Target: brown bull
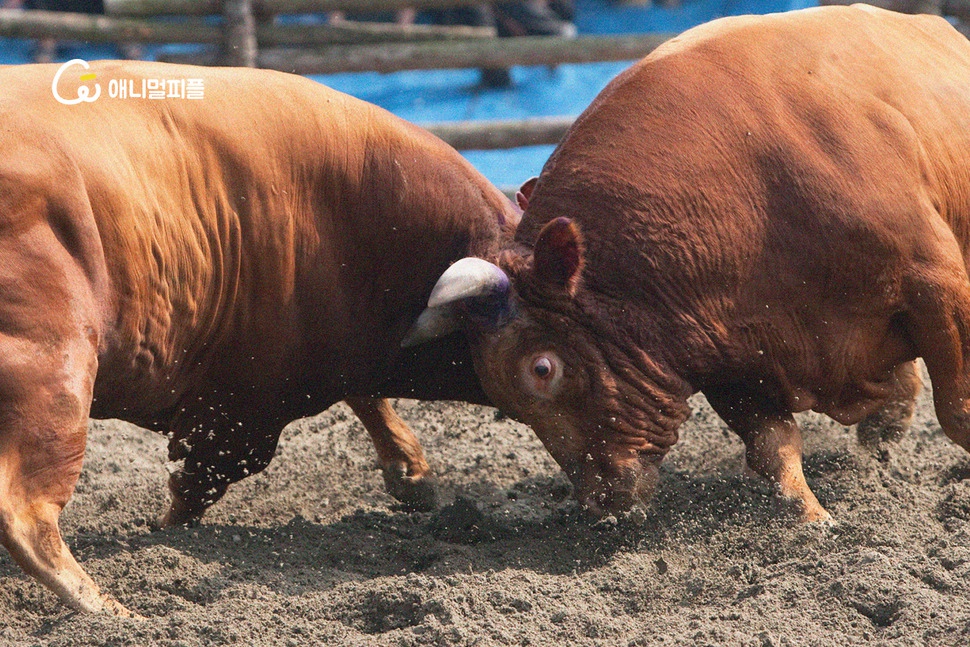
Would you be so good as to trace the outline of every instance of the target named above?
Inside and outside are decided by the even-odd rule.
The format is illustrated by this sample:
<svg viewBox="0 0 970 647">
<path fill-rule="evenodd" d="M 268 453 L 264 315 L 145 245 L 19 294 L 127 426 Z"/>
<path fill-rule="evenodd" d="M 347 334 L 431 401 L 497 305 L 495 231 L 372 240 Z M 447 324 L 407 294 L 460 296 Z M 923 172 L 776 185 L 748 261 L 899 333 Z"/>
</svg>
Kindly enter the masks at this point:
<svg viewBox="0 0 970 647">
<path fill-rule="evenodd" d="M 515 236 L 516 245 L 490 260 L 464 258 L 440 277 L 427 312 L 461 314 L 484 388 L 497 405 L 530 425 L 573 481 L 580 501 L 599 514 L 622 512 L 650 498 L 659 475 L 658 465 L 678 437 L 678 428 L 688 415 L 687 397 L 699 390 L 744 441 L 749 466 L 778 485 L 782 494 L 801 503 L 805 521 L 831 519 L 806 484 L 801 465 L 802 441 L 792 413 L 814 409 L 844 424 L 858 423 L 863 438 L 891 437 L 908 425 L 919 386 L 913 358 L 923 357 L 932 380 L 939 423 L 952 440 L 970 451 L 970 285 L 966 262 L 970 252 L 970 43 L 940 18 L 905 16 L 873 8 L 833 7 L 770 16 L 727 18 L 685 32 L 615 79 L 579 118 L 541 172 Z"/>
<path fill-rule="evenodd" d="M 493 255 L 505 221 L 513 227 L 518 217 L 510 202 L 445 143 L 381 110 L 299 77 L 276 73 L 142 64 L 103 64 L 65 69 L 55 84 L 55 65 L 0 68 L 0 539 L 20 565 L 74 608 L 128 613 L 94 584 L 72 557 L 58 531 L 58 515 L 71 495 L 82 464 L 88 416 L 121 418 L 170 435 L 170 459 L 184 461 L 170 479 L 173 500 L 162 525 L 190 522 L 222 496 L 229 484 L 268 465 L 284 424 L 346 399 L 372 435 L 391 493 L 414 506 L 428 506 L 433 498 L 429 469 L 416 438 L 380 396 L 486 401 L 461 335 L 403 352 L 400 342 L 424 307 L 435 281 L 450 263 L 466 255 Z M 165 99 L 142 98 L 142 80 L 164 82 Z M 203 99 L 188 99 L 182 80 L 201 78 Z"/>
</svg>

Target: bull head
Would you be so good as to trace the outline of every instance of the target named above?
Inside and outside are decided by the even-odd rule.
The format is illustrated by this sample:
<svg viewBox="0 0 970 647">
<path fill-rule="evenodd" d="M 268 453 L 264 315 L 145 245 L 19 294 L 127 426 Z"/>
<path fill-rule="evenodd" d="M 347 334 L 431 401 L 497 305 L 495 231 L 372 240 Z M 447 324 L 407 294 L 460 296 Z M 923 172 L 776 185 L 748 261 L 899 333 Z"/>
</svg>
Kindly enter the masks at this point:
<svg viewBox="0 0 970 647">
<path fill-rule="evenodd" d="M 415 322 L 402 342 L 402 347 L 410 347 L 447 335 L 461 327 L 461 314 L 483 326 L 493 329 L 509 318 L 513 308 L 509 297 L 511 280 L 504 270 L 494 263 L 475 257 L 466 257 L 454 263 L 441 276 L 432 290 L 427 307 Z M 541 232 L 535 246 L 533 267 L 536 277 L 541 281 L 571 294 L 575 293 L 583 263 L 582 239 L 577 226 L 567 218 L 559 218 L 547 224 Z M 527 200 L 520 191 L 519 200 L 527 206 Z"/>
<path fill-rule="evenodd" d="M 496 324 L 503 314 L 508 312 L 508 295 L 510 280 L 504 271 L 496 265 L 480 258 L 468 257 L 456 262 L 442 274 L 432 291 L 426 308 L 412 326 L 402 342 L 402 347 L 409 347 L 447 335 L 460 327 L 459 309 L 464 305 L 467 310 L 480 313 L 484 320 L 493 320 Z"/>
<path fill-rule="evenodd" d="M 511 416 L 530 425 L 573 482 L 576 495 L 585 508 L 597 515 L 624 512 L 651 497 L 658 477 L 658 465 L 665 450 L 648 441 L 640 432 L 645 418 L 643 389 L 628 385 L 611 372 L 597 334 L 589 329 L 581 278 L 584 270 L 584 242 L 578 225 L 566 217 L 550 220 L 540 231 L 531 250 L 507 251 L 499 257 L 498 264 L 478 258 L 463 258 L 445 271 L 434 287 L 427 308 L 414 325 L 405 342 L 412 345 L 462 328 L 468 334 L 482 386 L 493 402 Z M 528 193 L 518 199 L 528 206 Z"/>
</svg>

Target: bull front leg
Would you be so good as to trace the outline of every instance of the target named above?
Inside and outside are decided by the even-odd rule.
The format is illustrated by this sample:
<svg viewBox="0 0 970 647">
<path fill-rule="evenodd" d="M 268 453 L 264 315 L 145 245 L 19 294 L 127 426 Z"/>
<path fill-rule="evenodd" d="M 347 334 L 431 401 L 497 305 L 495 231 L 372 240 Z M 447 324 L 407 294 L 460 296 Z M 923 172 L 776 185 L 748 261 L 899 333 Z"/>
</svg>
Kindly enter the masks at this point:
<svg viewBox="0 0 970 647">
<path fill-rule="evenodd" d="M 915 411 L 915 400 L 922 388 L 922 383 L 914 360 L 899 365 L 894 371 L 892 393 L 883 407 L 865 418 L 857 425 L 857 437 L 861 445 L 868 449 L 880 451 L 886 443 L 898 442 L 909 428 Z"/>
<path fill-rule="evenodd" d="M 175 425 L 169 443 L 169 460 L 183 462 L 170 476 L 169 487 L 172 498 L 169 508 L 154 524 L 159 528 L 194 523 L 202 517 L 206 509 L 222 498 L 230 485 L 265 469 L 273 458 L 285 422 L 274 417 L 269 418 L 260 414 L 256 401 L 250 411 L 245 408 L 234 409 L 231 415 L 187 415 Z"/>
<path fill-rule="evenodd" d="M 921 251 L 926 257 L 924 264 L 914 267 L 911 276 L 906 277 L 904 288 L 908 309 L 905 324 L 917 353 L 925 362 L 933 390 L 934 405 L 938 420 L 944 432 L 950 440 L 970 453 L 970 283 L 962 253 L 962 245 L 949 236 L 941 236 L 936 247 Z M 928 216 L 932 221 L 940 217 L 935 213 Z"/>
<path fill-rule="evenodd" d="M 427 511 L 435 509 L 438 503 L 435 479 L 426 460 L 420 443 L 406 423 L 397 415 L 387 400 L 380 398 L 348 398 L 346 401 L 367 430 L 370 435 L 376 450 L 388 493 L 412 510 Z"/>
<path fill-rule="evenodd" d="M 738 434 L 745 444 L 747 466 L 775 485 L 782 497 L 799 504 L 801 521 L 829 523 L 833 521 L 831 514 L 822 506 L 806 482 L 802 466 L 803 445 L 800 430 L 790 412 L 780 411 L 764 398 L 749 395 L 738 389 L 720 389 L 705 392 L 708 401 L 721 418 Z"/>
</svg>

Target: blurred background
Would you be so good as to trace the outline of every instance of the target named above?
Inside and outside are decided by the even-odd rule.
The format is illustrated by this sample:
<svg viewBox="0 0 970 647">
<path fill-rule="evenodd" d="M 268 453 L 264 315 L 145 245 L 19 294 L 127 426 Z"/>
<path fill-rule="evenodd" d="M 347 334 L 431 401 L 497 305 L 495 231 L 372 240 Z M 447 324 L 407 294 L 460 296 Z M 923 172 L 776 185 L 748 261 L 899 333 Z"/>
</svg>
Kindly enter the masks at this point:
<svg viewBox="0 0 970 647">
<path fill-rule="evenodd" d="M 693 26 L 723 16 L 793 10 L 813 6 L 819 0 L 657 0 L 530 0 L 501 1 L 494 5 L 469 0 L 390 0 L 0 0 L 0 65 L 79 59 L 126 58 L 271 67 L 300 73 L 432 129 L 455 146 L 491 181 L 507 191 L 538 174 L 568 123 L 584 109 L 608 81 L 663 40 Z M 885 6 L 911 12 L 946 14 L 956 24 L 968 0 L 879 0 Z"/>
</svg>

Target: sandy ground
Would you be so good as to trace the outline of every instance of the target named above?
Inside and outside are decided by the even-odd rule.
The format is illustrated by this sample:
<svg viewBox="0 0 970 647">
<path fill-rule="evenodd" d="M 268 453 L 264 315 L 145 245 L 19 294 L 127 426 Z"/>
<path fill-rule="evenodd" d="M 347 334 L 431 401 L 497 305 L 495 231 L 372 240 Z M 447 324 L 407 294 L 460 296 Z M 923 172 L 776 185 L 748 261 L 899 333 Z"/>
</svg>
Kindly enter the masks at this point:
<svg viewBox="0 0 970 647">
<path fill-rule="evenodd" d="M 924 394 L 914 428 L 888 456 L 871 456 L 857 447 L 853 431 L 814 414 L 803 416 L 808 482 L 839 523 L 833 529 L 797 525 L 764 483 L 740 473 L 742 446 L 699 397 L 680 442 L 666 462 L 660 492 L 643 526 L 585 524 L 570 499 L 568 483 L 528 429 L 497 416 L 493 410 L 461 405 L 399 402 L 399 412 L 413 424 L 438 472 L 444 507 L 432 514 L 411 514 L 398 510 L 385 492 L 366 432 L 344 405 L 288 427 L 271 467 L 234 487 L 197 527 L 150 532 L 147 524 L 166 504 L 163 437 L 116 421 L 92 423 L 86 464 L 77 492 L 62 518 L 62 529 L 77 558 L 100 584 L 147 620 L 137 621 L 72 614 L 0 554 L 0 646 L 159 645 L 185 647 L 208 645 L 721 645 L 768 646 L 901 645 L 970 645 L 970 456 L 944 438 Z"/>
</svg>

